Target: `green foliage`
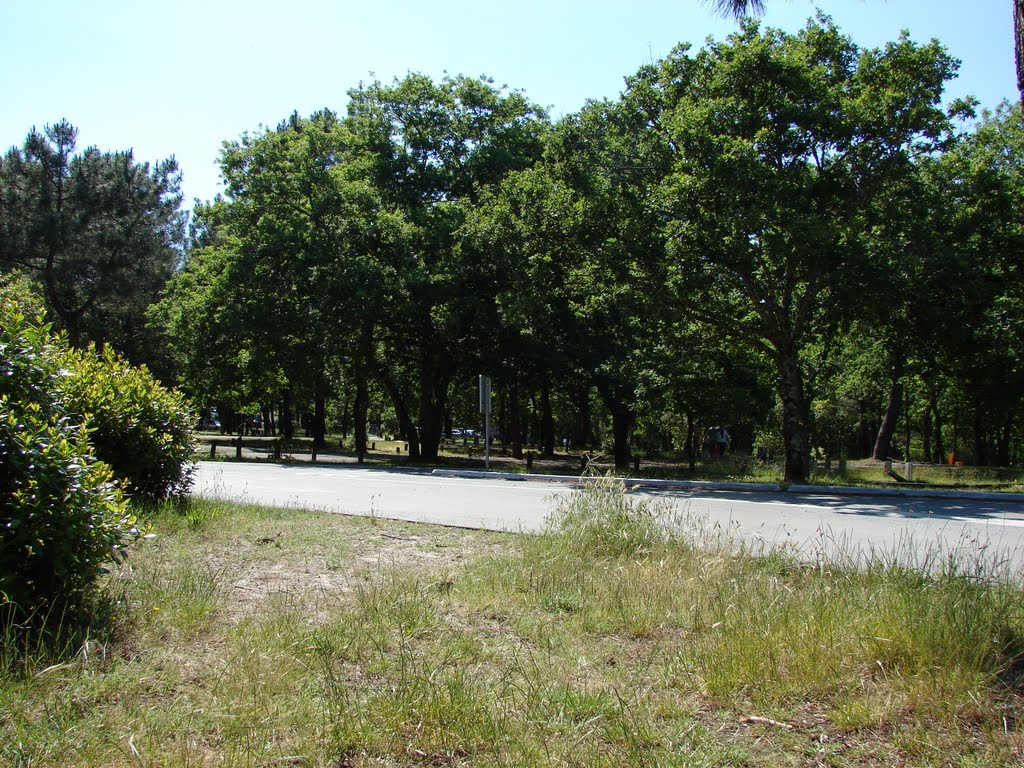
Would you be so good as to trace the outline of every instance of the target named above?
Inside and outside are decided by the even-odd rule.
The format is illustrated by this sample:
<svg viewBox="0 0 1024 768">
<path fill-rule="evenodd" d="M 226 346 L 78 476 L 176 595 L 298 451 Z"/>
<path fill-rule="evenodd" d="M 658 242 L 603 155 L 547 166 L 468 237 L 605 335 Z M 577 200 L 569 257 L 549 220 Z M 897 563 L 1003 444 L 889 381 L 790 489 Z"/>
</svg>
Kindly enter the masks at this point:
<svg viewBox="0 0 1024 768">
<path fill-rule="evenodd" d="M 914 172 L 914 157 L 941 150 L 952 126 L 939 105 L 944 83 L 955 75 L 957 63 L 936 41 L 920 47 L 904 37 L 880 50 L 861 50 L 825 16 L 820 16 L 795 36 L 746 21 L 738 33 L 691 56 L 684 46 L 656 65 L 644 67 L 632 81 L 625 99 L 651 114 L 651 124 L 673 158 L 658 192 L 667 218 L 668 250 L 678 264 L 680 302 L 717 334 L 758 349 L 775 362 L 782 409 L 787 481 L 805 481 L 809 468 L 809 400 L 805 391 L 809 376 L 801 350 L 813 343 L 827 344 L 843 314 L 865 315 L 865 297 L 892 280 L 893 270 L 868 258 L 872 243 L 864 235 L 873 203 L 886 198 L 886 211 L 898 208 L 889 197 L 909 196 L 913 187 L 901 183 Z"/>
<path fill-rule="evenodd" d="M 223 200 L 197 207 L 193 212 L 193 247 L 186 262 L 168 281 L 158 302 L 149 307 L 148 316 L 151 327 L 160 331 L 179 378 L 195 402 L 241 410 L 282 387 L 281 364 L 270 350 L 275 346 L 264 341 L 268 327 L 284 328 L 286 324 L 273 302 L 275 293 L 266 294 L 261 290 L 267 277 L 251 272 L 237 238 L 230 236 L 226 221 L 228 206 Z M 252 287 L 243 293 L 237 287 L 244 284 Z M 280 265 L 265 263 L 267 271 Z"/>
<path fill-rule="evenodd" d="M 545 112 L 517 92 L 498 87 L 486 78 L 444 77 L 438 82 L 416 72 L 389 85 L 377 82 L 351 90 L 347 123 L 353 132 L 353 167 L 377 188 L 384 204 L 400 213 L 406 226 L 404 247 L 391 254 L 383 272 L 390 280 L 384 311 L 405 319 L 374 330 L 380 348 L 373 361 L 393 402 L 412 456 L 437 457 L 449 385 L 455 375 L 475 373 L 493 361 L 485 359 L 493 339 L 479 330 L 493 317 L 496 278 L 488 251 L 459 248 L 460 230 L 482 198 L 508 175 L 531 166 L 540 157 L 547 120 Z"/>
<path fill-rule="evenodd" d="M 357 443 L 365 447 L 367 412 L 408 443 L 408 458 L 436 459 L 444 428 L 477 424 L 472 383 L 481 371 L 493 376 L 501 429 L 517 459 L 529 435 L 551 456 L 557 437 L 569 436 L 574 446 L 611 446 L 617 468 L 627 468 L 638 446 L 646 455 L 696 440 L 712 425 L 730 426 L 738 453 L 772 445 L 790 482 L 808 479 L 813 449 L 843 457 L 906 455 L 922 446 L 926 463 L 951 452 L 978 463 L 1009 465 L 1021 457 L 1024 330 L 1020 267 L 1023 130 L 1019 110 L 1005 106 L 967 131 L 955 119 L 973 116 L 969 100 L 942 106 L 944 86 L 959 64 L 937 41 L 918 45 L 905 36 L 878 49 L 863 49 L 821 14 L 792 35 L 747 20 L 735 34 L 695 52 L 684 46 L 636 72 L 620 99 L 591 103 L 553 124 L 519 92 L 499 88 L 486 78 L 407 76 L 392 83 L 364 83 L 351 91 L 347 114 L 298 115 L 225 144 L 220 157 L 227 195 L 194 210 L 192 248 L 148 317 L 165 335 L 188 392 L 224 415 L 280 405 L 280 430 L 290 436 L 293 414 L 310 411 L 313 438 L 323 445 L 331 397 L 356 424 Z M 755 430 L 768 424 L 779 436 L 751 441 Z M 54 128 L 55 153 L 68 137 Z"/>
<path fill-rule="evenodd" d="M 190 484 L 194 446 L 193 427 L 196 419 L 182 393 L 162 387 L 144 367 L 133 367 L 107 346 L 101 352 L 91 347 L 85 350 L 69 350 L 62 356 L 65 372 L 63 388 L 67 398 L 67 407 L 88 427 L 89 439 L 97 457 L 109 465 L 130 494 L 152 499 L 181 495 L 186 492 Z"/>
<path fill-rule="evenodd" d="M 144 310 L 154 300 L 179 261 L 185 217 L 180 210 L 179 170 L 173 158 L 154 164 L 136 162 L 131 152 L 102 152 L 94 146 L 76 151 L 78 130 L 65 119 L 40 131 L 30 130 L 21 148 L 13 147 L 0 158 L 0 273 L 12 272 L 38 278 L 50 317 L 76 347 L 91 341 L 114 344 L 131 359 L 152 358 L 154 351 L 144 327 Z"/>
<path fill-rule="evenodd" d="M 544 159 L 529 169 L 511 174 L 476 210 L 463 229 L 462 255 L 477 254 L 481 265 L 495 273 L 488 288 L 496 291 L 493 324 L 504 343 L 484 361 L 489 370 L 506 369 L 508 379 L 525 372 L 535 380 L 573 380 L 594 386 L 613 419 L 613 450 L 618 469 L 629 465 L 628 437 L 644 401 L 654 401 L 664 385 L 673 343 L 665 286 L 669 283 L 659 219 L 647 204 L 647 192 L 659 160 L 648 152 L 634 113 L 614 103 L 589 104 L 580 114 L 565 118 L 547 134 Z"/>
<path fill-rule="evenodd" d="M 51 338 L 48 325 L 21 312 L 25 303 L 0 290 L 0 621 L 9 626 L 27 621 L 35 624 L 72 619 L 106 563 L 122 559 L 125 544 L 135 535 L 134 518 L 127 510 L 110 468 L 95 460 L 85 426 L 69 416 L 64 393 L 65 371 L 60 367 L 64 352 L 62 340 Z"/>
</svg>

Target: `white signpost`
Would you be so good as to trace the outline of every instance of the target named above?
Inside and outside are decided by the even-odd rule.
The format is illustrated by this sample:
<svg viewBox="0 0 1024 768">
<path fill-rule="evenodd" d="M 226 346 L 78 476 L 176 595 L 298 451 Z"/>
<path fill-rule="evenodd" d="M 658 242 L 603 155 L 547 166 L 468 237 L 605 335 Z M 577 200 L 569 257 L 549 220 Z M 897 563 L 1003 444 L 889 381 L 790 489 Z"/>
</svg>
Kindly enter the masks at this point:
<svg viewBox="0 0 1024 768">
<path fill-rule="evenodd" d="M 479 401 L 480 413 L 484 415 L 484 435 L 485 457 L 485 471 L 489 471 L 489 453 L 490 437 L 489 422 L 491 410 L 491 380 L 489 376 L 479 375 Z"/>
</svg>

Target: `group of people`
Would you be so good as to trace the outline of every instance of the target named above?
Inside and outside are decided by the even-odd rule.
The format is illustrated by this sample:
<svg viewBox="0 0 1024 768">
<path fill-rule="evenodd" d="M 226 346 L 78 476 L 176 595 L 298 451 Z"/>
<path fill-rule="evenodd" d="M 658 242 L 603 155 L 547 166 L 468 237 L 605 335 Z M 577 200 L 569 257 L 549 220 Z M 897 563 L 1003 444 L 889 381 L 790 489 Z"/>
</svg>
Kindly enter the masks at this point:
<svg viewBox="0 0 1024 768">
<path fill-rule="evenodd" d="M 704 442 L 704 452 L 713 459 L 722 457 L 729 446 L 730 437 L 725 427 L 718 426 L 710 428 L 706 431 Z"/>
</svg>

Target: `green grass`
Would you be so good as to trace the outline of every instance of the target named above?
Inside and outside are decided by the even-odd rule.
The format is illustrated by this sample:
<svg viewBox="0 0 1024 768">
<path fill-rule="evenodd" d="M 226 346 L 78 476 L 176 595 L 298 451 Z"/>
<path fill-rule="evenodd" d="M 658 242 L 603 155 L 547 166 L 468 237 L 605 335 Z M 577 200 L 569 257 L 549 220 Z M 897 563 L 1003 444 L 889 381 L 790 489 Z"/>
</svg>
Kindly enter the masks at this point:
<svg viewBox="0 0 1024 768">
<path fill-rule="evenodd" d="M 936 558 L 928 576 L 881 557 L 859 560 L 859 569 L 826 562 L 809 565 L 785 550 L 752 550 L 730 534 L 656 504 L 635 502 L 616 483 L 603 480 L 567 499 L 542 535 L 518 536 L 199 501 L 184 510 L 155 513 L 153 539 L 140 542 L 125 567 L 111 574 L 104 588 L 108 618 L 58 644 L 18 648 L 11 635 L 1 645 L 10 660 L 0 671 L 0 766 L 389 766 L 422 765 L 726 766 L 1019 765 L 1024 755 L 1020 678 L 1024 648 L 1024 600 L 1019 583 L 991 562 Z"/>
<path fill-rule="evenodd" d="M 1017 468 L 959 466 L 914 464 L 913 481 L 937 487 L 983 488 L 1011 492 L 1024 492 L 1024 470 Z M 880 484 L 890 484 L 894 481 L 885 474 L 881 463 L 870 461 L 850 463 L 844 475 L 821 473 L 833 480 L 875 485 Z M 900 475 L 904 472 L 902 463 L 894 462 L 893 469 Z"/>
</svg>

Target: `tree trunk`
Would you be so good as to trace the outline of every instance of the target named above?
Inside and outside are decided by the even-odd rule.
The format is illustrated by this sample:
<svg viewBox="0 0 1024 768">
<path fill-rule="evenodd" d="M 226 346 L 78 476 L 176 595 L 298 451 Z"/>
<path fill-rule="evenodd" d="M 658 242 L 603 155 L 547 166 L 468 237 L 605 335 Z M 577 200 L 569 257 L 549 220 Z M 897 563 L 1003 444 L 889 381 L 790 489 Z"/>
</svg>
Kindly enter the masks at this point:
<svg viewBox="0 0 1024 768">
<path fill-rule="evenodd" d="M 629 469 L 632 457 L 630 448 L 629 435 L 633 421 L 633 414 L 625 410 L 618 410 L 612 413 L 614 446 L 613 447 L 615 469 Z"/>
<path fill-rule="evenodd" d="M 396 381 L 389 370 L 380 365 L 377 370 L 378 378 L 392 402 L 399 425 L 399 434 L 409 445 L 409 457 L 415 459 L 421 458 L 420 445 L 416 425 L 412 422 L 408 408 Z"/>
<path fill-rule="evenodd" d="M 871 456 L 877 435 L 878 429 L 869 412 L 869 405 L 863 400 L 858 400 L 858 428 L 855 449 L 851 454 L 851 458 L 859 459 Z M 871 406 L 872 412 L 875 406 Z"/>
<path fill-rule="evenodd" d="M 912 432 L 911 415 L 911 398 L 909 392 L 906 392 L 903 408 L 905 415 L 904 421 L 905 431 L 904 456 L 904 461 L 910 462 L 912 460 L 910 447 L 911 447 Z"/>
<path fill-rule="evenodd" d="M 541 415 L 540 426 L 542 451 L 544 456 L 549 458 L 554 456 L 556 439 L 555 435 L 553 414 L 552 409 L 550 387 L 546 380 L 545 380 L 541 388 L 541 405 L 540 403 Z"/>
<path fill-rule="evenodd" d="M 343 442 L 347 441 L 348 435 L 354 421 L 354 413 L 357 405 L 353 399 L 351 411 L 346 397 L 345 405 L 342 409 L 340 427 L 341 437 Z"/>
<path fill-rule="evenodd" d="M 316 379 L 314 394 L 314 408 L 313 419 L 311 427 L 314 448 L 321 449 L 326 446 L 326 403 L 327 383 L 324 376 L 321 372 Z"/>
<path fill-rule="evenodd" d="M 872 458 L 881 461 L 891 458 L 892 450 L 892 438 L 898 423 L 902 404 L 904 387 L 902 381 L 904 364 L 900 360 L 892 366 L 892 376 L 888 401 L 885 413 L 872 452 Z"/>
<path fill-rule="evenodd" d="M 221 435 L 231 435 L 234 417 L 234 410 L 230 405 L 219 403 L 217 407 L 218 418 L 220 422 L 220 431 Z"/>
<path fill-rule="evenodd" d="M 628 406 L 627 393 L 629 388 L 612 381 L 598 381 L 596 384 L 601 400 L 612 416 L 613 444 L 613 454 L 616 469 L 627 469 L 631 464 L 630 433 L 633 425 L 634 415 Z"/>
<path fill-rule="evenodd" d="M 779 368 L 782 405 L 783 436 L 785 448 L 785 482 L 799 484 L 807 481 L 810 470 L 809 453 L 802 377 L 797 356 L 797 351 L 793 348 L 784 348 L 778 352 L 777 362 Z"/>
<path fill-rule="evenodd" d="M 281 429 L 284 439 L 290 441 L 294 438 L 294 429 L 295 431 L 293 408 L 293 396 L 291 390 L 287 388 L 282 395 L 281 418 Z"/>
<path fill-rule="evenodd" d="M 509 435 L 511 439 L 512 457 L 521 460 L 523 455 L 522 425 L 518 375 L 514 373 L 508 397 L 509 415 Z"/>
<path fill-rule="evenodd" d="M 922 431 L 923 461 L 926 463 L 932 463 L 931 436 L 932 434 L 932 407 L 934 400 L 930 399 L 925 406 L 922 419 Z"/>
<path fill-rule="evenodd" d="M 982 408 L 980 402 L 976 402 L 974 412 L 974 427 L 973 431 L 974 445 L 974 464 L 980 466 L 985 466 L 989 465 L 989 455 L 984 413 Z"/>
<path fill-rule="evenodd" d="M 1009 409 L 1006 414 L 999 437 L 997 451 L 997 465 L 1003 467 L 1009 467 L 1011 463 L 1010 448 L 1014 422 L 1015 420 L 1015 409 Z"/>
<path fill-rule="evenodd" d="M 591 442 L 590 386 L 581 383 L 574 389 L 573 394 L 576 401 L 576 418 L 571 438 L 573 445 L 582 448 Z"/>
<path fill-rule="evenodd" d="M 439 455 L 448 383 L 448 377 L 442 372 L 443 362 L 432 360 L 424 360 L 421 384 L 419 418 L 420 457 L 428 461 L 436 461 Z"/>
<path fill-rule="evenodd" d="M 357 455 L 361 457 L 366 453 L 368 444 L 367 421 L 367 415 L 369 403 L 369 395 L 365 370 L 360 369 L 357 374 L 357 381 L 353 407 L 353 415 L 355 439 L 355 447 Z"/>
<path fill-rule="evenodd" d="M 937 400 L 933 400 L 932 407 L 934 414 L 934 429 L 935 449 L 936 459 L 938 463 L 945 463 L 946 459 L 946 455 L 942 432 L 942 422 L 941 415 L 938 409 Z"/>
<path fill-rule="evenodd" d="M 373 326 L 372 321 L 362 324 L 359 341 L 359 357 L 353 367 L 356 380 L 356 389 L 353 406 L 353 417 L 355 436 L 355 448 L 360 460 L 367 450 L 368 444 L 367 416 L 369 404 L 369 374 L 374 365 Z"/>
<path fill-rule="evenodd" d="M 1013 10 L 1014 16 L 1014 28 L 1015 54 L 1017 81 L 1018 90 L 1021 101 L 1021 108 L 1024 109 L 1024 0 L 1014 0 Z"/>
<path fill-rule="evenodd" d="M 509 432 L 509 400 L 507 392 L 501 388 L 497 397 L 498 401 L 497 416 L 497 430 L 490 433 L 499 437 L 503 449 Z"/>
<path fill-rule="evenodd" d="M 689 468 L 691 472 L 695 471 L 696 463 L 697 447 L 695 443 L 696 434 L 693 410 L 686 409 L 687 427 L 686 450 L 688 456 L 689 464 Z"/>
<path fill-rule="evenodd" d="M 954 406 L 952 429 L 952 453 L 955 461 L 957 459 L 957 455 L 959 452 L 959 411 Z"/>
</svg>

